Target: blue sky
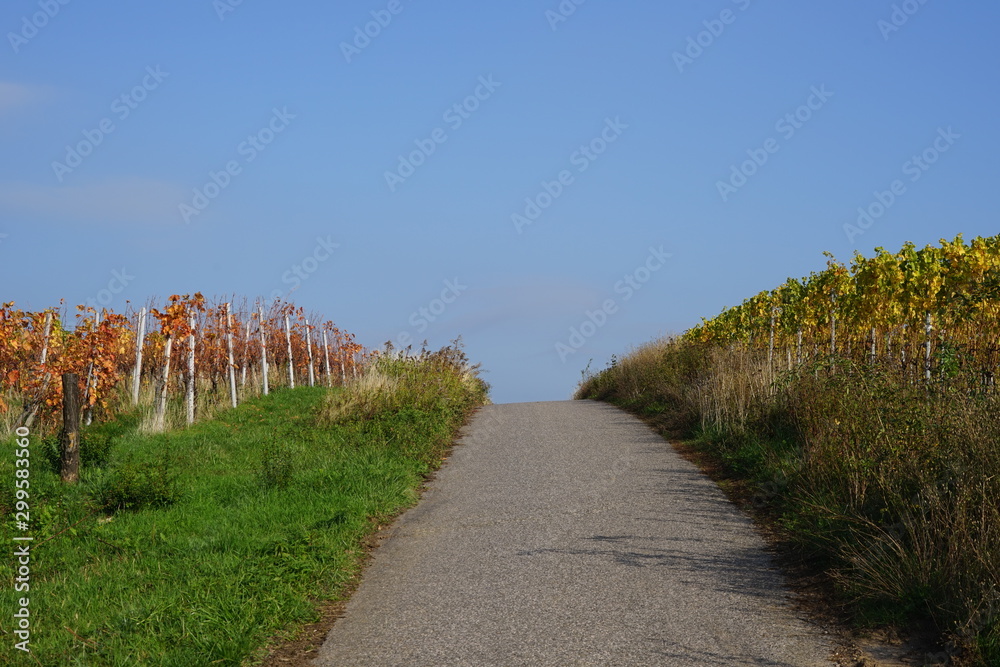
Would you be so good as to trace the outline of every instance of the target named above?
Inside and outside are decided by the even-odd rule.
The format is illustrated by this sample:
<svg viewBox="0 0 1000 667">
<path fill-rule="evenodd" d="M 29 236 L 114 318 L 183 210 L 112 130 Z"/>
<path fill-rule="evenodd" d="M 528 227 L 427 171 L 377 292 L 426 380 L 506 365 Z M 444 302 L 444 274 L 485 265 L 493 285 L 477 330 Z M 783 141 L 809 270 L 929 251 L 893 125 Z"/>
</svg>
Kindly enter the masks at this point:
<svg viewBox="0 0 1000 667">
<path fill-rule="evenodd" d="M 177 293 L 284 295 L 357 334 L 363 344 L 426 339 L 436 348 L 461 334 L 472 359 L 482 362 L 496 402 L 567 398 L 590 359 L 598 369 L 614 354 L 666 333 L 679 332 L 763 289 L 824 267 L 824 249 L 847 261 L 854 251 L 995 233 L 1000 134 L 996 120 L 999 6 L 985 1 L 770 3 L 754 0 L 666 3 L 597 0 L 485 3 L 410 0 L 339 3 L 206 0 L 160 3 L 10 0 L 0 11 L 0 276 L 0 298 L 34 309 L 93 299 L 111 284 L 120 289 L 111 308 Z M 858 226 L 859 207 L 872 215 Z"/>
</svg>

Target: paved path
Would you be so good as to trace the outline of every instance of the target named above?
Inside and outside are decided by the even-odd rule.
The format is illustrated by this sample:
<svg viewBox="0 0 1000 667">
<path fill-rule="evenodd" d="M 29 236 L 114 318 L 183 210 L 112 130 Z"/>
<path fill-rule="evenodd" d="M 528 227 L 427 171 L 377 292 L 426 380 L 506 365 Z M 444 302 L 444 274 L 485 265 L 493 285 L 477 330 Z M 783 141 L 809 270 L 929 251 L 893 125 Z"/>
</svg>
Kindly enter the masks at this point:
<svg viewBox="0 0 1000 667">
<path fill-rule="evenodd" d="M 730 504 L 716 486 L 637 419 L 605 404 L 580 401 L 494 405 L 479 412 L 418 506 L 401 517 L 377 553 L 360 586 L 320 651 L 316 666 L 575 665 L 677 665 L 829 666 L 830 647 L 819 631 L 798 619 L 786 604 L 782 584 L 749 520 Z"/>
</svg>

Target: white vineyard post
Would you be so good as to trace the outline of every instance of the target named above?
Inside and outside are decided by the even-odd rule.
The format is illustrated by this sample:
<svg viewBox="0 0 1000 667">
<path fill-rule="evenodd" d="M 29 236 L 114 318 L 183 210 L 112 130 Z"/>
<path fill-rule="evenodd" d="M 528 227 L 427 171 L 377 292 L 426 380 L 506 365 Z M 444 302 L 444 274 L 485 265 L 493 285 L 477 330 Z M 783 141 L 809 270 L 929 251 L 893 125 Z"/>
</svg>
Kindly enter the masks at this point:
<svg viewBox="0 0 1000 667">
<path fill-rule="evenodd" d="M 139 401 L 140 382 L 141 378 L 143 359 L 143 349 L 145 333 L 146 315 L 146 308 L 142 307 L 138 316 L 137 327 L 135 359 L 135 364 L 133 368 L 132 387 L 132 401 L 133 405 L 137 405 Z"/>
<path fill-rule="evenodd" d="M 288 368 L 290 388 L 295 389 L 295 380 L 293 358 L 293 353 L 291 339 L 291 332 L 288 314 L 286 313 L 284 317 L 287 349 L 288 359 Z"/>
<path fill-rule="evenodd" d="M 51 333 L 52 315 L 52 311 L 47 311 L 45 315 L 43 334 L 43 346 L 40 359 L 40 363 L 44 366 L 46 364 L 47 358 L 49 339 Z"/>
<path fill-rule="evenodd" d="M 90 398 L 93 392 L 96 391 L 96 380 L 94 374 L 94 366 L 93 355 L 91 355 L 91 359 L 88 366 L 83 399 L 84 409 L 84 425 L 90 425 L 93 420 L 93 413 Z M 95 320 L 91 323 L 90 330 L 92 336 L 95 326 L 99 326 L 100 320 L 97 320 L 95 314 Z M 102 308 L 101 321 L 104 317 L 104 312 Z"/>
<path fill-rule="evenodd" d="M 904 324 L 903 332 L 901 333 L 900 352 L 901 355 L 900 360 L 901 366 L 905 377 L 909 378 L 910 374 L 907 368 L 907 360 L 906 353 L 909 342 L 907 339 L 907 333 L 906 329 L 908 325 Z"/>
<path fill-rule="evenodd" d="M 168 333 L 165 343 L 163 371 L 157 393 L 152 426 L 152 430 L 156 432 L 162 432 L 165 428 L 165 421 L 167 402 L 173 335 Z"/>
<path fill-rule="evenodd" d="M 263 395 L 269 395 L 269 390 L 268 365 L 267 359 L 266 336 L 263 325 L 264 321 L 262 306 L 259 306 L 259 318 L 258 327 L 260 340 L 261 350 L 262 386 Z"/>
<path fill-rule="evenodd" d="M 831 311 L 830 315 L 831 319 L 830 348 L 831 370 L 831 374 L 835 374 L 836 370 L 835 353 L 836 355 L 836 306 L 837 294 L 835 292 L 831 294 Z"/>
<path fill-rule="evenodd" d="M 831 295 L 831 310 L 830 317 L 831 315 L 830 352 L 832 357 L 836 352 L 836 292 Z"/>
<path fill-rule="evenodd" d="M 306 340 L 308 355 L 308 366 L 309 386 L 312 387 L 315 385 L 314 364 L 314 360 L 313 351 L 311 343 L 311 330 L 308 319 L 305 320 L 306 334 Z"/>
<path fill-rule="evenodd" d="M 41 386 L 36 394 L 34 399 L 26 402 L 21 416 L 18 421 L 20 425 L 30 428 L 33 424 L 40 406 L 51 380 L 51 372 L 46 369 L 42 381 Z M 43 334 L 43 345 L 40 357 L 40 363 L 44 369 L 47 361 L 48 347 L 49 338 L 51 333 L 52 311 L 47 311 L 45 315 Z"/>
<path fill-rule="evenodd" d="M 769 373 L 773 378 L 773 360 L 774 354 L 775 334 L 776 308 L 772 308 L 770 319 L 769 341 L 768 358 L 768 363 Z"/>
<path fill-rule="evenodd" d="M 246 321 L 242 325 L 244 328 L 244 342 L 243 355 L 241 361 L 241 388 L 245 389 L 247 379 L 250 354 L 251 335 L 250 332 L 250 322 L 252 318 L 250 313 L 246 313 Z"/>
<path fill-rule="evenodd" d="M 186 409 L 186 418 L 188 426 L 194 422 L 195 412 L 195 382 L 196 378 L 195 367 L 195 318 L 192 314 L 189 318 L 188 353 L 187 366 Z"/>
<path fill-rule="evenodd" d="M 236 382 L 232 325 L 231 304 L 226 302 L 225 307 L 226 336 L 228 357 L 228 375 L 230 390 L 232 407 L 237 407 L 237 391 Z M 245 374 L 245 364 L 243 368 Z"/>
<path fill-rule="evenodd" d="M 931 379 L 931 346 L 932 348 L 931 338 L 933 329 L 931 313 L 927 312 L 925 316 L 925 364 L 925 381 L 929 382 Z"/>
<path fill-rule="evenodd" d="M 322 335 L 324 354 L 324 369 L 328 386 L 332 386 L 331 369 L 330 367 L 329 350 L 327 333 L 325 329 L 322 330 Z"/>
</svg>

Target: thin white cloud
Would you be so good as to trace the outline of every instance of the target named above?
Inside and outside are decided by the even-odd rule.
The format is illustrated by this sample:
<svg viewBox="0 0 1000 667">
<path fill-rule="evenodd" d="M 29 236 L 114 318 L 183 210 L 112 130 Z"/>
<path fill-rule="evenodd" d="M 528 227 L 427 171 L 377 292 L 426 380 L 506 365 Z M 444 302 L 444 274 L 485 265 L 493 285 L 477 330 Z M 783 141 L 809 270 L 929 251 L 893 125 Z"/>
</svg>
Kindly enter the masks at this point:
<svg viewBox="0 0 1000 667">
<path fill-rule="evenodd" d="M 7 217 L 14 215 L 28 219 L 58 222 L 152 223 L 180 223 L 178 204 L 184 200 L 186 192 L 180 187 L 168 182 L 137 178 L 119 178 L 78 186 L 51 186 L 20 182 L 0 183 L 0 212 Z"/>
<path fill-rule="evenodd" d="M 51 92 L 48 87 L 22 84 L 5 81 L 0 81 L 0 113 L 4 113 L 17 108 L 27 106 L 47 98 Z"/>
</svg>

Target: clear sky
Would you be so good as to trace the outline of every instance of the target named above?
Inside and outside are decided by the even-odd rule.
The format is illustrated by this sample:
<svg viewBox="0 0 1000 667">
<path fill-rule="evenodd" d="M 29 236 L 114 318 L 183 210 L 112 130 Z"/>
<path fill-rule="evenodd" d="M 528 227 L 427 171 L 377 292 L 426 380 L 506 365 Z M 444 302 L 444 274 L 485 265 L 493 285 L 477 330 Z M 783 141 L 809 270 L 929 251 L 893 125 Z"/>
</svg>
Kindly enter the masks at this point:
<svg viewBox="0 0 1000 667">
<path fill-rule="evenodd" d="M 589 360 L 599 369 L 615 354 L 662 334 L 679 332 L 763 289 L 825 267 L 824 249 L 847 261 L 854 251 L 997 233 L 1000 128 L 997 122 L 1000 4 L 985 0 L 790 2 L 735 0 L 689 3 L 594 0 L 485 3 L 414 0 L 349 2 L 204 0 L 163 3 L 7 0 L 0 12 L 0 298 L 33 310 L 110 295 L 113 309 L 174 293 L 283 295 L 347 328 L 372 348 L 388 340 L 442 345 L 461 334 L 472 358 L 483 363 L 496 402 L 568 398 Z"/>
</svg>

